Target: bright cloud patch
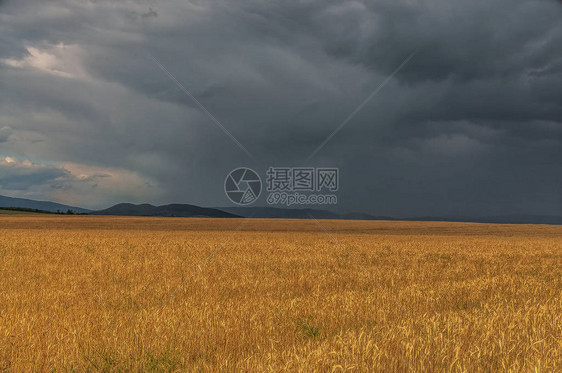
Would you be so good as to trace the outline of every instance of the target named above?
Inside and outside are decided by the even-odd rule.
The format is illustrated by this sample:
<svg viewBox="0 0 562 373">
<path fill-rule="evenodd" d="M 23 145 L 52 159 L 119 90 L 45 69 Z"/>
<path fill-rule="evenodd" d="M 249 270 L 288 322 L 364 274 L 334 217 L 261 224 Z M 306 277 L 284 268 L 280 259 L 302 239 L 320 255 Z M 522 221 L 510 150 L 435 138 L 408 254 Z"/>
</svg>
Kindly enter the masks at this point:
<svg viewBox="0 0 562 373">
<path fill-rule="evenodd" d="M 54 165 L 34 163 L 28 160 L 21 160 L 11 157 L 0 157 L 0 194 L 5 194 L 16 197 L 50 199 L 60 202 L 80 204 L 86 207 L 106 207 L 105 202 L 92 199 L 92 195 L 103 196 L 104 200 L 108 197 L 112 200 L 118 201 L 123 198 L 142 201 L 150 196 L 154 183 L 131 171 L 116 169 L 109 169 L 77 164 L 68 164 Z"/>
<path fill-rule="evenodd" d="M 14 59 L 3 59 L 2 62 L 9 66 L 20 68 L 31 68 L 54 75 L 67 78 L 88 78 L 82 66 L 82 51 L 80 47 L 76 45 L 66 45 L 61 43 L 59 44 L 42 49 L 30 46 L 26 47 L 28 55 L 22 59 L 18 60 Z"/>
<path fill-rule="evenodd" d="M 92 195 L 92 191 L 95 190 L 95 195 L 103 197 L 109 196 L 111 200 L 116 202 L 122 199 L 136 201 L 143 201 L 151 197 L 154 192 L 155 182 L 147 179 L 134 172 L 122 169 L 108 168 L 103 168 L 79 164 L 70 163 L 66 163 L 62 165 L 73 175 L 71 186 L 72 190 L 66 190 L 60 194 L 61 199 L 67 200 L 70 198 L 77 203 L 92 203 L 97 201 L 87 201 Z M 56 192 L 55 197 L 60 193 Z"/>
</svg>

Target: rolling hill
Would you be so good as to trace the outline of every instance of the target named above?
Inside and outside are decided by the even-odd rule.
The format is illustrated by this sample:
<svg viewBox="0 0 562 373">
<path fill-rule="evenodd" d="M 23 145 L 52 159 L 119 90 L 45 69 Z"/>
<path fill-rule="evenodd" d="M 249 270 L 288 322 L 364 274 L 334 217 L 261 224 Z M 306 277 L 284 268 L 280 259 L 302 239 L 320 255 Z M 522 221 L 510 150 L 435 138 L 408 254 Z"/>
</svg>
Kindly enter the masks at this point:
<svg viewBox="0 0 562 373">
<path fill-rule="evenodd" d="M 39 201 L 27 199 L 19 198 L 14 198 L 0 195 L 0 207 L 11 208 L 22 208 L 33 209 L 51 212 L 58 212 L 56 211 L 65 212 L 71 210 L 76 213 L 87 213 L 90 211 L 83 208 L 66 205 L 52 202 L 48 201 Z"/>
<path fill-rule="evenodd" d="M 104 210 L 92 212 L 90 214 L 99 215 L 126 216 L 142 216 L 165 217 L 199 217 L 222 218 L 236 218 L 241 216 L 213 208 L 205 208 L 193 205 L 185 204 L 173 204 L 161 206 L 156 206 L 148 204 L 141 204 L 137 205 L 128 203 L 121 203 Z"/>
<path fill-rule="evenodd" d="M 363 213 L 353 213 L 341 214 L 325 210 L 307 209 L 274 208 L 272 207 L 221 207 L 220 210 L 229 212 L 243 217 L 262 218 L 309 219 L 313 217 L 317 219 L 365 220 L 385 220 L 408 221 L 438 221 L 461 222 L 487 223 L 510 224 L 539 224 L 562 225 L 562 216 L 544 215 L 519 215 L 515 214 L 511 215 L 493 216 L 425 216 L 403 217 L 376 216 Z"/>
</svg>

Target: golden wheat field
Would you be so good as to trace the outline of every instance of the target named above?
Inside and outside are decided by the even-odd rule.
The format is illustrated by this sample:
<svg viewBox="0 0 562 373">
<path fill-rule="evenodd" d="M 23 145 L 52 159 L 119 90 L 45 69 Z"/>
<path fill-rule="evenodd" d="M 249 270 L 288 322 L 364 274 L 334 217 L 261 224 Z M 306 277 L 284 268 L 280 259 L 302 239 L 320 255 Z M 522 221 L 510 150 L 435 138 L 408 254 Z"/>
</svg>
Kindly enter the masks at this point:
<svg viewBox="0 0 562 373">
<path fill-rule="evenodd" d="M 0 370 L 9 372 L 126 371 L 237 371 L 518 372 L 561 372 L 562 366 L 562 226 L 501 225 L 425 222 L 383 222 L 154 218 L 21 215 L 0 217 Z"/>
</svg>

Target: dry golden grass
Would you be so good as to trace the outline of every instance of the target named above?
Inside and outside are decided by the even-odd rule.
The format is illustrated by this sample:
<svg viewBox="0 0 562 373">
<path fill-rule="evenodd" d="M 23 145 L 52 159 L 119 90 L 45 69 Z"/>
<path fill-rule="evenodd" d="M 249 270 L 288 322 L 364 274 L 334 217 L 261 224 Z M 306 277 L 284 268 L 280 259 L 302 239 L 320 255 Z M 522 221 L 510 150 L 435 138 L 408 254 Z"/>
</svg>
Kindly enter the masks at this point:
<svg viewBox="0 0 562 373">
<path fill-rule="evenodd" d="M 438 223 L 320 221 L 332 235 L 328 235 L 313 221 L 252 220 L 232 236 L 242 220 L 119 218 L 76 216 L 1 216 L 0 227 L 0 370 L 17 372 L 44 371 L 282 371 L 551 372 L 562 372 L 562 227 Z"/>
</svg>

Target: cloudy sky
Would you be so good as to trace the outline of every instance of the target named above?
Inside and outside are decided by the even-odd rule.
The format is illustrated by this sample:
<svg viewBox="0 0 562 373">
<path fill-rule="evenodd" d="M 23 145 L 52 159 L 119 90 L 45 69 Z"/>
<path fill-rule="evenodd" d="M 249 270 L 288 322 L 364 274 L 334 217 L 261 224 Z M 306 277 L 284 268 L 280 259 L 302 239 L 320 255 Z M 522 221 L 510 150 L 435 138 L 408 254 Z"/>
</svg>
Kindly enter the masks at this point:
<svg viewBox="0 0 562 373">
<path fill-rule="evenodd" d="M 190 203 L 208 206 L 229 205 L 222 188 L 226 175 L 233 167 L 248 166 L 263 174 L 268 166 L 324 166 L 340 168 L 339 210 L 398 216 L 449 215 L 540 214 L 562 215 L 562 2 L 554 0 L 380 0 L 363 1 L 299 0 L 163 0 L 0 0 L 0 195 L 45 199 L 92 208 L 103 208 L 117 202 Z M 158 61 L 252 154 L 250 158 L 158 65 Z M 312 159 L 306 158 L 383 83 L 382 87 Z M 413 56 L 395 75 L 391 74 L 414 52 Z"/>
</svg>

